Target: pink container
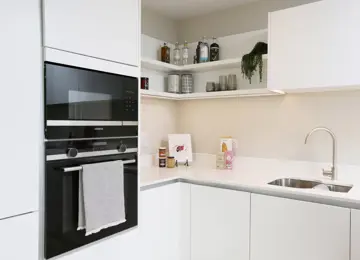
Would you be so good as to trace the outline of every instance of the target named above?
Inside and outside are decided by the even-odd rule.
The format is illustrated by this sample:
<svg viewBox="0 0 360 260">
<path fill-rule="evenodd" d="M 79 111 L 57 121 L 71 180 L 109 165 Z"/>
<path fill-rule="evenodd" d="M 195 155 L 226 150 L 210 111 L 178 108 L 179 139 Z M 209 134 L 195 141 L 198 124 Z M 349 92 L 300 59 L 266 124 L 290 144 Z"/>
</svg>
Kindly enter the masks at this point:
<svg viewBox="0 0 360 260">
<path fill-rule="evenodd" d="M 231 151 L 226 151 L 225 154 L 225 163 L 226 169 L 232 169 L 233 167 L 233 152 Z"/>
</svg>

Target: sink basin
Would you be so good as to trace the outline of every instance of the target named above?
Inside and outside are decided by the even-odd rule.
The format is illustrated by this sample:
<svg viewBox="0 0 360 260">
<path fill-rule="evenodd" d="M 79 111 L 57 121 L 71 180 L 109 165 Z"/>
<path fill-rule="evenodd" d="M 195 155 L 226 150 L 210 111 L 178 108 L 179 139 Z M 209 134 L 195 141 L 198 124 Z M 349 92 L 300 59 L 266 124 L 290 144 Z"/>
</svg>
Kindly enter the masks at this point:
<svg viewBox="0 0 360 260">
<path fill-rule="evenodd" d="M 282 179 L 277 179 L 267 184 L 272 185 L 286 187 L 304 189 L 309 189 L 316 188 L 314 187 L 321 184 L 326 185 L 330 192 L 337 192 L 346 193 L 350 191 L 353 186 L 348 186 L 331 184 L 325 183 L 318 181 L 304 180 L 300 179 L 286 178 L 280 178 Z"/>
</svg>

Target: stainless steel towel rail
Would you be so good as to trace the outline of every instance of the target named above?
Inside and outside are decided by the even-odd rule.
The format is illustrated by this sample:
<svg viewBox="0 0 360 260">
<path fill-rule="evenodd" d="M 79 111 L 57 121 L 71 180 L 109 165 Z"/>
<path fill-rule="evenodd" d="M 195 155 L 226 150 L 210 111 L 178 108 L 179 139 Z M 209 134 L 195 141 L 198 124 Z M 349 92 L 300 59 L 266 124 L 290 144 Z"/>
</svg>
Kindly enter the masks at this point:
<svg viewBox="0 0 360 260">
<path fill-rule="evenodd" d="M 76 166 L 74 167 L 70 167 L 62 168 L 63 172 L 69 172 L 82 170 L 82 166 Z M 127 164 L 134 163 L 137 161 L 134 159 L 133 160 L 129 160 L 123 161 L 123 164 Z"/>
</svg>

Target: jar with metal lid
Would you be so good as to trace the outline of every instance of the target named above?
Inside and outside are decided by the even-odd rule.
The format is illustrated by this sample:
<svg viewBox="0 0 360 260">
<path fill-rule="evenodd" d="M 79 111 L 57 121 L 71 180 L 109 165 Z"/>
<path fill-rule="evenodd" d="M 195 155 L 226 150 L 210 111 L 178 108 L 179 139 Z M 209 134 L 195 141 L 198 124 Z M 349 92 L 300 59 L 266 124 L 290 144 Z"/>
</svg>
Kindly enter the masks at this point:
<svg viewBox="0 0 360 260">
<path fill-rule="evenodd" d="M 183 74 L 181 77 L 181 92 L 186 94 L 187 93 L 193 93 L 193 76 L 190 74 Z"/>
<path fill-rule="evenodd" d="M 166 147 L 159 147 L 159 151 L 158 149 L 159 153 L 158 154 L 159 158 L 164 157 L 166 157 Z"/>
<path fill-rule="evenodd" d="M 168 157 L 167 158 L 167 167 L 170 168 L 174 168 L 176 166 L 176 162 L 175 157 L 170 156 Z"/>
<path fill-rule="evenodd" d="M 172 75 L 168 75 L 168 92 L 173 93 L 180 93 L 180 76 L 177 74 L 170 74 Z"/>
</svg>

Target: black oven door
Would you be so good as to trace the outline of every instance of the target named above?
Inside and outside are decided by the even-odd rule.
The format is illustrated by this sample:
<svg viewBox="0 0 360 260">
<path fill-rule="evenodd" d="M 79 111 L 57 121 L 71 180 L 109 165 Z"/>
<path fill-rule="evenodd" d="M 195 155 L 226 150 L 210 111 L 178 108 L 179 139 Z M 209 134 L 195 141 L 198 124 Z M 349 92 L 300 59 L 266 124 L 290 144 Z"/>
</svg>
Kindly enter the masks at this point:
<svg viewBox="0 0 360 260">
<path fill-rule="evenodd" d="M 46 120 L 66 120 L 108 121 L 138 121 L 138 80 L 137 78 L 91 70 L 48 62 L 45 62 L 45 81 L 46 103 Z"/>
<path fill-rule="evenodd" d="M 85 163 L 93 163 L 114 160 L 131 160 L 136 158 L 136 153 L 133 154 L 128 154 L 66 160 L 46 162 L 45 190 L 45 258 L 47 259 L 64 253 L 130 228 L 138 225 L 138 182 L 137 163 L 127 164 L 124 165 L 124 190 L 125 202 L 126 222 L 116 226 L 105 229 L 86 237 L 84 230 L 77 231 L 78 215 L 78 195 L 79 175 L 78 171 L 65 172 L 61 169 L 65 167 L 71 167 L 78 166 Z"/>
</svg>

